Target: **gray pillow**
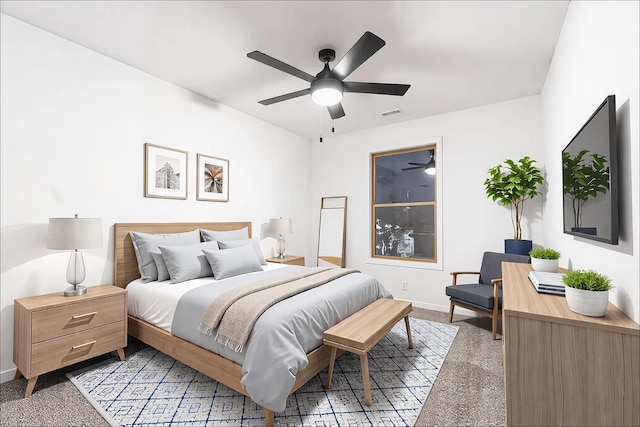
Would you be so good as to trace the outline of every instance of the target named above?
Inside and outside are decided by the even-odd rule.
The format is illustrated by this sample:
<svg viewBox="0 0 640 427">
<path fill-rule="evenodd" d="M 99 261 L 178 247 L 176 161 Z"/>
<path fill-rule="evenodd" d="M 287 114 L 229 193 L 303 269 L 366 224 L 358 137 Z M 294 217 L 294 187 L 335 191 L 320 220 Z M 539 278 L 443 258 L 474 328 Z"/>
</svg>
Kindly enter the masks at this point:
<svg viewBox="0 0 640 427">
<path fill-rule="evenodd" d="M 251 246 L 253 249 L 261 265 L 267 265 L 267 262 L 265 258 L 259 243 L 257 239 L 244 239 L 242 240 L 218 241 L 218 248 L 225 250 L 231 248 L 235 248 L 243 246 Z"/>
<path fill-rule="evenodd" d="M 213 273 L 209 264 L 202 251 L 205 249 L 214 250 L 218 250 L 217 242 L 204 242 L 195 244 L 176 246 L 160 246 L 159 248 L 166 263 L 170 278 L 170 282 L 174 284 L 193 279 L 204 277 L 212 277 Z"/>
<path fill-rule="evenodd" d="M 162 255 L 160 252 L 152 252 L 151 254 L 154 261 L 158 272 L 158 276 L 157 281 L 167 281 L 170 277 L 166 264 Z"/>
<path fill-rule="evenodd" d="M 225 231 L 217 231 L 202 229 L 200 229 L 200 232 L 204 241 L 223 240 L 231 241 L 230 240 L 249 239 L 248 227 L 243 227 L 245 228 L 240 229 Z"/>
<path fill-rule="evenodd" d="M 203 251 L 210 265 L 216 280 L 218 280 L 247 273 L 263 271 L 259 261 L 253 250 L 250 246 L 246 245 L 240 247 L 223 250 L 205 250 Z"/>
<path fill-rule="evenodd" d="M 157 267 L 150 252 L 159 252 L 159 245 L 168 246 L 173 246 L 191 244 L 200 242 L 200 234 L 198 229 L 192 231 L 180 233 L 162 234 L 153 234 L 138 232 L 130 232 L 142 281 L 147 282 L 157 280 L 158 276 Z"/>
</svg>

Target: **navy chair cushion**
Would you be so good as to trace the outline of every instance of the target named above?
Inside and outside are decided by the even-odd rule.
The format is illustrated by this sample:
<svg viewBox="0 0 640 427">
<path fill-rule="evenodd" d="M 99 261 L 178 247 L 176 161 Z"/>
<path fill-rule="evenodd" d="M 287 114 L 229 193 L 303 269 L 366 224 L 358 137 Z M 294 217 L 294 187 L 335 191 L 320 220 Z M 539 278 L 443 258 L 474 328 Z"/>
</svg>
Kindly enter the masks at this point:
<svg viewBox="0 0 640 427">
<path fill-rule="evenodd" d="M 461 285 L 455 285 L 447 286 L 445 291 L 447 296 L 462 303 L 468 303 L 478 308 L 487 310 L 489 311 L 493 309 L 494 302 L 493 291 L 493 285 L 479 284 L 463 284 Z M 499 302 L 498 307 L 501 308 L 501 298 L 502 292 L 500 288 L 499 293 Z"/>
</svg>

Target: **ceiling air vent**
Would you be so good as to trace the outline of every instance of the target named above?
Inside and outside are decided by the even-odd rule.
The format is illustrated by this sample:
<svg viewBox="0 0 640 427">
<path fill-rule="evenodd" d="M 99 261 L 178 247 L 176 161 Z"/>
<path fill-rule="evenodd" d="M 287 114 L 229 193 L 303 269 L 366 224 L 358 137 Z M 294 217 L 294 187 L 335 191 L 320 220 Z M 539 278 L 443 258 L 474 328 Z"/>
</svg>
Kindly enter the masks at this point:
<svg viewBox="0 0 640 427">
<path fill-rule="evenodd" d="M 401 112 L 401 110 L 399 109 L 395 109 L 391 110 L 384 112 L 381 113 L 382 116 L 387 116 L 397 114 Z"/>
</svg>

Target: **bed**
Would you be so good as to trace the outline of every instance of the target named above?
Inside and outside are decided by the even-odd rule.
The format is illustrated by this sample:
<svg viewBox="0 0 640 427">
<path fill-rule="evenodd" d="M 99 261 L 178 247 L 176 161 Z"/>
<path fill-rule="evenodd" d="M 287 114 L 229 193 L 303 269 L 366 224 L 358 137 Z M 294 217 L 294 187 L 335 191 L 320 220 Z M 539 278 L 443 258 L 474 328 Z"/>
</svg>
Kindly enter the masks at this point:
<svg viewBox="0 0 640 427">
<path fill-rule="evenodd" d="M 242 384 L 244 372 L 242 364 L 224 357 L 191 342 L 174 335 L 165 328 L 159 327 L 129 313 L 128 330 L 130 335 L 244 395 L 248 396 L 255 401 Z M 178 233 L 201 229 L 224 231 L 238 230 L 246 227 L 251 238 L 251 222 L 204 222 L 202 223 L 118 223 L 114 225 L 114 275 L 115 285 L 124 288 L 136 282 L 140 277 L 136 255 L 130 233 L 139 232 L 152 234 L 165 233 Z M 305 354 L 308 363 L 304 369 L 298 370 L 295 374 L 289 394 L 294 392 L 328 366 L 331 350 L 328 346 L 321 345 Z M 266 425 L 273 426 L 275 421 L 275 412 L 262 404 Z M 356 311 L 363 307 L 350 308 Z M 285 267 L 289 268 L 303 268 L 301 267 Z M 388 294 L 381 285 L 381 289 Z"/>
</svg>

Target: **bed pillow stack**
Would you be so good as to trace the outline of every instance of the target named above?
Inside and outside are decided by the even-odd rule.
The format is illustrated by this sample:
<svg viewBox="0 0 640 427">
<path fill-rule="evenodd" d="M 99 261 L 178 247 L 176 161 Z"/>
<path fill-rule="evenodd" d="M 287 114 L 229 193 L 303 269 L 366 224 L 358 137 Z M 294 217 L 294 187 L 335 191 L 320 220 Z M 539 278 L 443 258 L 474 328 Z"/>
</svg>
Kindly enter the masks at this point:
<svg viewBox="0 0 640 427">
<path fill-rule="evenodd" d="M 153 234 L 138 232 L 130 232 L 139 269 L 142 281 L 147 282 L 158 280 L 158 269 L 153 257 L 152 253 L 160 254 L 159 246 L 177 246 L 182 245 L 195 244 L 200 242 L 200 234 L 199 230 L 194 230 L 189 232 L 165 234 Z"/>
<path fill-rule="evenodd" d="M 248 227 L 236 230 L 220 231 L 202 229 L 179 233 L 161 234 L 153 234 L 137 232 L 130 232 L 142 281 L 145 282 L 169 280 L 173 284 L 193 279 L 212 276 L 218 280 L 236 275 L 258 271 L 262 271 L 261 265 L 267 265 L 258 240 L 249 238 Z"/>
</svg>

